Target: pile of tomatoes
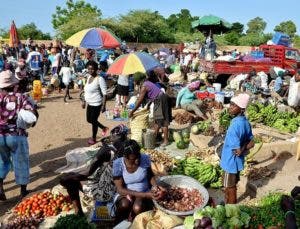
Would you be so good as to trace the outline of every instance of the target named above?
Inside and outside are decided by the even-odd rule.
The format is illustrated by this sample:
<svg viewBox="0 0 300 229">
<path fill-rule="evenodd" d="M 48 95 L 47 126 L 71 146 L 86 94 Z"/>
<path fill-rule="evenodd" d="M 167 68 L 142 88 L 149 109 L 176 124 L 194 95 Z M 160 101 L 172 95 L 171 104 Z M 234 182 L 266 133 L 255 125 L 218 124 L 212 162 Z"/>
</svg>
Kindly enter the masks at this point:
<svg viewBox="0 0 300 229">
<path fill-rule="evenodd" d="M 52 194 L 51 192 L 47 191 L 45 192 L 39 193 L 32 195 L 32 196 L 25 199 L 19 204 L 14 208 L 14 212 L 21 216 L 34 216 L 43 218 L 45 217 L 54 216 L 58 215 L 61 211 L 68 211 L 72 208 L 72 204 L 70 198 L 65 196 L 61 194 Z"/>
</svg>

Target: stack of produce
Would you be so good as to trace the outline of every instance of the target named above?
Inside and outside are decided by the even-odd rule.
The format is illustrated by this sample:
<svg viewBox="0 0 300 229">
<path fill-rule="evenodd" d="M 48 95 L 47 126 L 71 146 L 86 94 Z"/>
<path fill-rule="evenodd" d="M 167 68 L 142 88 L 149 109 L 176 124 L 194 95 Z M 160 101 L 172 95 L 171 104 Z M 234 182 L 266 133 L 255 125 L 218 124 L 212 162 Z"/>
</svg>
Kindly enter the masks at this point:
<svg viewBox="0 0 300 229">
<path fill-rule="evenodd" d="M 181 125 L 188 124 L 188 123 L 192 123 L 194 120 L 193 114 L 192 116 L 189 112 L 185 111 L 182 111 L 184 112 L 179 112 L 174 115 L 174 118 L 175 122 Z"/>
<path fill-rule="evenodd" d="M 208 136 L 213 136 L 215 132 L 213 127 L 211 121 L 199 121 L 199 122 L 191 127 L 191 132 L 196 135 L 201 133 Z"/>
<path fill-rule="evenodd" d="M 43 218 L 46 217 L 58 215 L 61 211 L 68 211 L 72 208 L 72 204 L 69 198 L 61 194 L 57 195 L 47 191 L 48 192 L 39 193 L 32 195 L 32 196 L 25 199 L 19 204 L 14 208 L 14 212 L 21 216 L 30 216 Z"/>
<path fill-rule="evenodd" d="M 253 103 L 248 106 L 247 110 L 247 114 L 249 121 L 258 123 L 262 123 L 267 126 L 276 128 L 277 129 L 281 131 L 287 132 L 294 133 L 297 131 L 300 126 L 300 116 L 295 113 L 289 112 L 284 112 L 278 111 L 278 110 L 275 106 L 271 105 L 265 106 L 263 104 L 257 103 Z"/>
<path fill-rule="evenodd" d="M 95 225 L 88 222 L 86 217 L 73 214 L 68 215 L 59 217 L 54 226 L 52 229 L 67 229 L 65 228 L 74 229 L 96 229 L 96 227 Z"/>
<path fill-rule="evenodd" d="M 159 163 L 163 165 L 168 169 L 171 169 L 173 166 L 173 159 L 169 156 L 166 153 L 155 150 L 148 149 L 143 152 L 145 153 L 149 155 L 150 155 L 151 161 L 154 163 Z"/>
<path fill-rule="evenodd" d="M 42 221 L 43 219 L 35 217 L 19 216 L 17 218 L 12 221 L 11 221 L 4 227 L 7 229 L 24 228 L 37 229 L 39 225 Z"/>
<path fill-rule="evenodd" d="M 284 213 L 280 207 L 280 203 L 283 193 L 271 193 L 266 196 L 262 198 L 258 201 L 253 203 L 250 203 L 246 206 L 241 206 L 241 209 L 246 212 L 251 216 L 250 225 L 254 228 L 258 228 L 258 226 L 262 226 L 265 228 L 272 227 L 270 226 L 275 226 L 279 228 L 283 228 L 284 222 Z"/>
<path fill-rule="evenodd" d="M 230 124 L 232 118 L 229 114 L 227 109 L 225 109 L 220 113 L 219 118 L 219 125 L 222 130 L 227 130 Z"/>
<path fill-rule="evenodd" d="M 200 192 L 196 189 L 192 189 L 176 187 L 174 185 L 174 187 L 169 188 L 167 193 L 163 196 L 163 198 L 158 200 L 157 203 L 161 206 L 169 210 L 174 211 L 184 212 L 185 211 L 190 211 L 198 207 L 198 209 L 203 202 L 203 198 Z M 159 190 L 152 190 L 152 192 L 156 192 Z"/>
<path fill-rule="evenodd" d="M 172 175 L 186 175 L 191 177 L 197 180 L 203 185 L 207 187 L 209 186 L 213 188 L 218 188 L 222 187 L 221 174 L 221 169 L 219 166 L 215 166 L 211 164 L 203 162 L 203 161 L 194 157 L 189 157 L 184 159 L 177 162 L 175 167 L 171 172 Z"/>
<path fill-rule="evenodd" d="M 175 142 L 178 149 L 185 149 L 189 146 L 190 140 L 190 133 L 188 129 L 184 129 L 186 130 L 178 131 L 174 131 L 173 134 L 173 139 Z"/>
<path fill-rule="evenodd" d="M 208 229 L 211 228 L 216 228 L 221 227 L 225 229 L 249 227 L 250 219 L 250 215 L 243 211 L 238 205 L 232 204 L 228 204 L 224 206 L 218 205 L 214 208 L 208 206 L 200 210 L 195 212 L 193 216 L 186 217 L 184 221 L 184 225 L 185 229 L 202 228 Z"/>
</svg>

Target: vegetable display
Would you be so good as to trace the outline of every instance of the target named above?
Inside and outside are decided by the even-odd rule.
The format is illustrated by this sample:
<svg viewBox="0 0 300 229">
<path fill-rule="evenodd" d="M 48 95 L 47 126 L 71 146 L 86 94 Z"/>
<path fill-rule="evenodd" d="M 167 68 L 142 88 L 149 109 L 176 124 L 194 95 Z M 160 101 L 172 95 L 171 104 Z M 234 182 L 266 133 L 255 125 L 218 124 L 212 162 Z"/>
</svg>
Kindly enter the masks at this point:
<svg viewBox="0 0 300 229">
<path fill-rule="evenodd" d="M 163 198 L 157 201 L 159 205 L 169 210 L 176 211 L 184 212 L 185 211 L 190 211 L 200 206 L 203 202 L 203 198 L 200 192 L 196 189 L 192 189 L 176 187 L 171 187 L 163 197 Z"/>
<path fill-rule="evenodd" d="M 176 144 L 176 147 L 179 149 L 184 149 L 188 148 L 190 141 L 190 132 L 187 130 L 184 130 L 180 131 L 174 131 L 173 134 L 173 138 Z"/>
<path fill-rule="evenodd" d="M 251 216 L 250 225 L 256 228 L 260 225 L 267 228 L 267 227 L 276 226 L 279 228 L 283 228 L 284 222 L 284 213 L 281 208 L 280 205 L 280 201 L 282 197 L 283 193 L 271 193 L 266 196 L 262 198 L 257 202 L 246 206 L 241 206 L 241 209 L 245 212 L 246 212 Z"/>
<path fill-rule="evenodd" d="M 213 166 L 212 164 L 206 163 L 194 157 L 189 157 L 174 163 L 177 165 L 176 166 L 171 172 L 172 175 L 186 175 L 191 177 L 197 180 L 203 185 L 207 187 L 207 186 L 211 186 L 213 188 L 218 188 L 222 186 L 221 177 L 221 170 L 219 166 Z"/>
<path fill-rule="evenodd" d="M 173 167 L 173 159 L 167 154 L 163 152 L 160 152 L 156 150 L 152 150 L 148 149 L 144 152 L 149 155 L 150 155 L 151 161 L 155 163 L 159 163 L 164 165 L 168 169 Z"/>
<path fill-rule="evenodd" d="M 194 224 L 199 224 L 197 228 L 207 228 L 207 226 L 211 226 L 211 228 L 217 228 L 221 226 L 225 229 L 232 229 L 236 228 L 249 227 L 250 217 L 247 213 L 242 210 L 241 210 L 239 206 L 234 204 L 226 204 L 225 206 L 221 205 L 218 205 L 214 208 L 208 206 L 200 210 L 195 212 L 193 216 L 194 220 Z M 203 225 L 205 226 L 200 226 Z"/>
<path fill-rule="evenodd" d="M 25 199 L 19 204 L 14 208 L 14 212 L 21 216 L 27 216 L 46 217 L 58 215 L 61 211 L 68 211 L 72 208 L 72 204 L 69 198 L 61 194 L 57 195 L 47 191 L 48 192 L 39 193 L 32 195 L 32 196 Z"/>
<path fill-rule="evenodd" d="M 73 214 L 69 214 L 69 215 L 59 217 L 54 226 L 52 229 L 95 229 L 96 227 L 95 225 L 91 224 L 87 221 L 86 217 Z"/>
<path fill-rule="evenodd" d="M 37 229 L 39 225 L 42 221 L 43 219 L 35 217 L 32 217 L 20 216 L 18 217 L 12 221 L 8 223 L 5 227 L 7 229 L 25 228 L 33 229 Z"/>
<path fill-rule="evenodd" d="M 191 127 L 191 132 L 196 135 L 200 133 L 204 134 L 205 135 L 210 136 L 214 135 L 214 129 L 212 125 L 211 121 L 199 121 L 199 122 Z"/>
<path fill-rule="evenodd" d="M 300 115 L 296 115 L 296 113 L 278 111 L 278 110 L 275 106 L 271 105 L 265 106 L 263 104 L 257 103 L 253 103 L 248 106 L 247 110 L 247 114 L 249 121 L 253 122 L 262 123 L 267 126 L 275 128 L 281 131 L 286 132 L 295 133 L 298 129 L 300 126 Z"/>
<path fill-rule="evenodd" d="M 219 125 L 222 129 L 223 127 L 223 130 L 227 130 L 230 124 L 232 118 L 231 117 L 229 114 L 227 109 L 225 109 L 220 113 L 219 120 Z"/>
</svg>

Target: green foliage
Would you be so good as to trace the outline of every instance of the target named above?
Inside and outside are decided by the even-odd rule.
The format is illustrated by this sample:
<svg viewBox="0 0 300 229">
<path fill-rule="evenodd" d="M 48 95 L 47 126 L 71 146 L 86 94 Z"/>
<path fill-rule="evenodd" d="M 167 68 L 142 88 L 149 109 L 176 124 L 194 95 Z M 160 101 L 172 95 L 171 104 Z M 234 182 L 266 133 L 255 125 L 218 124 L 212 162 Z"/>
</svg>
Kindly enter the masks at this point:
<svg viewBox="0 0 300 229">
<path fill-rule="evenodd" d="M 18 28 L 17 27 L 18 34 L 20 39 L 26 39 L 30 37 L 31 38 L 35 40 L 50 40 L 51 38 L 51 37 L 49 33 L 44 33 L 36 27 L 36 26 L 33 22 L 29 24 L 26 24 Z"/>
<path fill-rule="evenodd" d="M 121 15 L 118 21 L 118 25 L 119 31 L 117 34 L 123 39 L 127 41 L 136 42 L 143 42 L 147 43 L 154 42 L 175 42 L 174 37 L 169 28 L 164 17 L 157 12 L 152 12 L 149 10 L 134 10 L 125 15 Z"/>
<path fill-rule="evenodd" d="M 267 41 L 265 36 L 261 35 L 257 36 L 259 35 L 255 33 L 250 33 L 246 35 L 241 37 L 239 40 L 239 44 L 243 46 L 243 45 L 246 46 L 258 46 L 264 43 L 266 43 L 266 41 Z"/>
<path fill-rule="evenodd" d="M 295 23 L 290 20 L 288 21 L 282 22 L 274 28 L 274 31 L 277 32 L 281 32 L 287 34 L 292 38 L 294 37 L 297 31 Z"/>
<path fill-rule="evenodd" d="M 58 218 L 58 219 L 52 228 L 53 229 L 94 229 L 97 227 L 94 225 L 89 223 L 85 217 L 73 214 L 69 214 L 71 215 L 62 216 Z"/>
<path fill-rule="evenodd" d="M 0 37 L 5 38 L 9 38 L 9 33 L 8 29 L 0 28 Z"/>
<path fill-rule="evenodd" d="M 239 45 L 239 40 L 240 36 L 237 32 L 233 31 L 224 35 L 224 38 L 228 44 L 233 45 Z"/>
<path fill-rule="evenodd" d="M 238 34 L 242 34 L 244 29 L 244 25 L 238 22 L 234 22 L 236 23 L 232 23 L 232 26 L 230 31 L 233 32 L 237 33 Z"/>
<path fill-rule="evenodd" d="M 205 38 L 203 34 L 201 32 L 187 33 L 180 32 L 176 32 L 174 35 L 175 41 L 176 43 L 183 42 L 193 42 L 197 40 L 201 42 L 204 42 Z"/>
<path fill-rule="evenodd" d="M 254 34 L 258 35 L 257 34 L 261 35 L 265 29 L 267 24 L 262 18 L 258 17 L 255 18 L 251 20 L 247 23 L 248 29 L 246 33 L 249 34 Z"/>
<path fill-rule="evenodd" d="M 295 35 L 294 40 L 293 38 L 293 43 L 295 48 L 300 48 L 300 36 L 299 35 Z"/>
<path fill-rule="evenodd" d="M 53 27 L 56 31 L 58 36 L 63 39 L 66 39 L 75 33 L 81 30 L 93 27 L 99 26 L 100 24 L 101 11 L 95 6 L 91 6 L 89 3 L 85 3 L 85 1 L 81 0 L 75 2 L 68 0 L 66 3 L 66 7 L 62 8 L 59 6 L 56 7 L 56 13 L 52 15 L 52 21 Z"/>
</svg>

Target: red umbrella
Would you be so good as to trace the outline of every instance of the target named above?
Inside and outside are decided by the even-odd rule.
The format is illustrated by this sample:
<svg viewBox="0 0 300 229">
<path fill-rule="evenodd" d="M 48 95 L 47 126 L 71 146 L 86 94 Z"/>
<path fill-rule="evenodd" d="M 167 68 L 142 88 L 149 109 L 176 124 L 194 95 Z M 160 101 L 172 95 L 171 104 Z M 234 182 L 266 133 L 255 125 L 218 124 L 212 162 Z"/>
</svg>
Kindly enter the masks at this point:
<svg viewBox="0 0 300 229">
<path fill-rule="evenodd" d="M 9 46 L 13 48 L 17 48 L 18 47 L 20 42 L 19 37 L 17 31 L 17 29 L 15 25 L 14 21 L 12 21 L 9 34 L 10 34 L 9 41 Z"/>
</svg>

